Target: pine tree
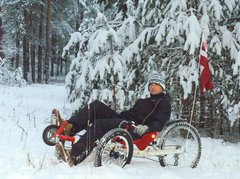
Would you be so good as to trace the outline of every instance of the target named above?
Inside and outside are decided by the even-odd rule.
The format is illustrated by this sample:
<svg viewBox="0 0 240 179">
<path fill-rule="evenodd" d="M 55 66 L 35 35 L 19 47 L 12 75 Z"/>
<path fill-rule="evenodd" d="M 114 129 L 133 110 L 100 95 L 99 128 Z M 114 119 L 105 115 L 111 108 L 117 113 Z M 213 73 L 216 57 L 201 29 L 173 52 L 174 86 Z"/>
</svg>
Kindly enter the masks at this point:
<svg viewBox="0 0 240 179">
<path fill-rule="evenodd" d="M 96 20 L 94 24 L 93 29 L 97 29 L 87 40 L 87 46 L 84 46 L 84 42 L 80 44 L 80 48 L 85 52 L 82 56 L 82 53 L 78 53 L 78 57 L 73 60 L 71 67 L 70 72 L 67 76 L 67 80 L 66 80 L 70 94 L 70 101 L 77 101 L 78 104 L 83 105 L 83 102 L 89 101 L 90 102 L 96 99 L 106 102 L 108 104 L 113 105 L 114 108 L 123 109 L 124 99 L 125 95 L 122 89 L 122 85 L 124 72 L 124 63 L 119 53 L 119 49 L 121 49 L 123 44 L 118 36 L 116 31 L 109 25 L 107 20 L 103 14 L 98 13 Z M 72 36 L 72 40 L 83 38 L 80 33 L 76 33 Z"/>
<path fill-rule="evenodd" d="M 147 83 L 148 74 L 154 70 L 164 72 L 167 83 L 167 90 L 170 94 L 172 98 L 172 106 L 173 116 L 190 119 L 193 100 L 193 95 L 196 88 L 197 94 L 196 111 L 194 111 L 194 125 L 208 131 L 214 136 L 217 134 L 228 134 L 233 133 L 233 127 L 239 136 L 240 128 L 239 114 L 240 108 L 239 104 L 240 58 L 240 35 L 239 31 L 240 3 L 236 0 L 227 1 L 223 0 L 190 1 L 172 0 L 159 1 L 155 0 L 140 0 L 138 1 L 98 1 L 102 4 L 94 6 L 93 11 L 89 19 L 87 14 L 79 30 L 69 42 L 65 50 L 70 50 L 70 44 L 74 44 L 79 43 L 78 57 L 74 59 L 71 65 L 71 70 L 67 77 L 67 84 L 69 91 L 69 98 L 73 101 L 79 100 L 80 104 L 87 103 L 91 99 L 101 98 L 99 94 L 99 84 L 102 84 L 101 89 L 110 88 L 107 84 L 109 79 L 104 74 L 112 74 L 110 72 L 106 73 L 102 65 L 102 59 L 106 54 L 110 54 L 111 50 L 106 52 L 107 48 L 103 48 L 105 43 L 100 43 L 89 46 L 98 39 L 96 35 L 106 25 L 112 27 L 123 45 L 119 45 L 115 48 L 119 56 L 124 65 L 122 87 L 125 96 L 124 108 L 127 108 L 133 104 L 135 99 L 148 96 Z M 215 87 L 213 91 L 205 93 L 201 98 L 198 91 L 199 85 L 199 69 L 198 61 L 200 45 L 202 33 L 207 37 L 208 51 L 207 53 L 212 74 L 212 80 Z M 90 19 L 95 17 L 98 8 L 106 17 L 106 24 L 97 27 L 90 24 L 94 22 Z M 96 79 L 96 69 L 103 69 Z M 118 3 L 120 11 L 114 12 L 116 8 Z M 89 77 L 88 72 L 93 75 Z M 113 79 L 111 83 L 116 84 Z M 127 7 L 127 12 L 125 9 L 125 4 Z M 110 7 L 114 7 L 112 12 Z M 112 101 L 112 99 L 107 99 L 107 101 Z M 86 80 L 77 80 L 81 78 Z"/>
<path fill-rule="evenodd" d="M 46 15 L 45 11 L 46 7 L 45 0 L 37 0 L 27 1 L 25 0 L 19 1 L 13 0 L 15 1 L 0 1 L 3 9 L 2 14 L 3 25 L 2 27 L 4 31 L 2 51 L 4 54 L 5 58 L 11 60 L 12 68 L 22 67 L 24 62 L 24 71 L 25 77 L 30 83 L 35 81 L 35 76 L 37 73 L 37 82 L 41 83 L 43 78 L 45 80 L 44 67 L 45 63 L 42 62 L 45 58 L 43 52 L 46 52 L 46 40 L 45 36 L 46 28 Z M 59 0 L 55 1 L 52 1 L 52 16 L 51 23 L 54 24 L 50 29 L 49 39 L 52 43 L 52 37 L 56 36 L 57 41 L 54 44 L 50 43 L 48 48 L 50 57 L 51 69 L 52 72 L 59 71 L 58 75 L 64 75 L 65 69 L 68 69 L 69 62 L 61 58 L 63 44 L 67 41 L 66 37 L 75 30 L 70 26 L 75 25 L 76 21 L 75 20 L 79 13 L 79 1 L 71 0 Z M 54 73 L 55 77 L 58 74 Z M 56 56 L 53 58 L 50 56 Z"/>
<path fill-rule="evenodd" d="M 126 74 L 127 69 L 123 60 L 121 54 L 125 47 L 136 39 L 139 29 L 139 24 L 134 17 L 134 5 L 131 1 L 127 1 L 125 5 L 128 6 L 127 11 L 122 12 L 123 9 L 119 6 L 119 11 L 110 10 L 109 12 L 104 4 L 93 6 L 89 6 L 88 10 L 79 29 L 79 32 L 73 33 L 68 44 L 64 49 L 65 51 L 63 56 L 73 49 L 78 43 L 79 49 L 77 58 L 73 60 L 70 69 L 70 71 L 66 78 L 67 87 L 69 95 L 69 99 L 76 104 L 75 109 L 95 99 L 98 99 L 104 101 L 116 109 L 121 110 L 127 106 L 134 92 L 125 87 L 126 81 L 123 81 L 124 77 Z M 98 12 L 101 10 L 104 12 L 107 11 L 108 16 L 105 16 Z M 120 1 L 116 1 L 114 7 L 118 6 Z M 96 18 L 96 22 L 92 20 Z M 100 41 L 100 43 L 96 43 L 96 41 Z"/>
<path fill-rule="evenodd" d="M 238 35 L 239 30 L 238 19 L 240 19 L 240 12 L 239 14 L 240 3 L 237 1 L 217 1 L 216 4 L 210 4 L 210 13 L 219 21 L 215 24 L 213 20 L 210 23 L 211 28 L 215 30 L 209 35 L 211 39 L 210 44 L 212 48 L 211 57 L 214 61 L 213 66 L 215 72 L 214 75 L 215 80 L 215 84 L 217 87 L 218 93 L 214 94 L 219 100 L 215 100 L 217 109 L 220 108 L 219 110 L 215 110 L 220 117 L 218 121 L 222 121 L 219 126 L 224 129 L 222 134 L 228 134 L 232 135 L 231 130 L 231 126 L 237 123 L 239 112 L 239 96 L 239 71 L 239 55 L 240 47 L 239 49 L 240 41 Z M 216 133 L 219 133 L 218 126 L 217 122 L 215 122 L 216 129 Z"/>
</svg>

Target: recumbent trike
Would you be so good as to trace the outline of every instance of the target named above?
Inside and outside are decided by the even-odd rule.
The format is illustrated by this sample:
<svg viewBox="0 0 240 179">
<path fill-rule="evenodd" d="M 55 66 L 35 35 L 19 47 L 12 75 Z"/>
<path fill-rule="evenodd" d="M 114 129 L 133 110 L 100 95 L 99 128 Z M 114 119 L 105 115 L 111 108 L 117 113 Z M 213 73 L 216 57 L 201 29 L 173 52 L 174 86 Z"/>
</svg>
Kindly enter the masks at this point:
<svg viewBox="0 0 240 179">
<path fill-rule="evenodd" d="M 194 127 L 184 120 L 173 120 L 166 123 L 165 126 L 161 132 L 150 132 L 145 134 L 139 139 L 133 140 L 132 137 L 128 131 L 133 129 L 134 127 L 138 127 L 133 124 L 125 121 L 120 124 L 118 128 L 113 129 L 106 133 L 97 143 L 95 155 L 94 160 L 94 166 L 108 166 L 114 164 L 123 167 L 127 164 L 130 164 L 132 157 L 148 158 L 154 161 L 153 157 L 157 157 L 158 160 L 161 166 L 187 166 L 192 168 L 196 167 L 200 159 L 201 155 L 201 143 L 200 136 L 198 132 Z M 64 124 L 55 123 L 45 128 L 43 132 L 43 139 L 46 144 L 52 146 L 59 142 L 62 146 L 67 141 L 74 142 L 75 138 L 63 134 Z"/>
</svg>

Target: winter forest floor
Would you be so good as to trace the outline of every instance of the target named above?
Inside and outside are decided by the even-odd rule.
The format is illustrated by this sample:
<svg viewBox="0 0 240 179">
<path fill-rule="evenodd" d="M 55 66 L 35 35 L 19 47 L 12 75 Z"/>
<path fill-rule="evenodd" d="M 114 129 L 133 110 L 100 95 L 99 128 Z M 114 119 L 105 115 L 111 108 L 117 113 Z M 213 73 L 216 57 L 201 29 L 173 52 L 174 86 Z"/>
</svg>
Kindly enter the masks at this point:
<svg viewBox="0 0 240 179">
<path fill-rule="evenodd" d="M 156 162 L 145 159 L 133 158 L 131 164 L 122 169 L 118 167 L 103 167 L 95 168 L 93 165 L 93 154 L 85 161 L 77 166 L 70 168 L 66 163 L 62 163 L 54 156 L 54 147 L 46 146 L 42 140 L 42 131 L 49 123 L 51 110 L 58 107 L 63 117 L 67 118 L 71 115 L 70 105 L 67 101 L 65 87 L 60 83 L 55 85 L 32 85 L 21 88 L 15 87 L 0 86 L 0 121 L 1 125 L 0 136 L 1 147 L 0 160 L 0 178 L 26 179 L 33 178 L 45 179 L 62 178 L 88 178 L 121 179 L 125 178 L 138 179 L 144 178 L 155 179 L 194 179 L 240 179 L 240 143 L 236 144 L 227 143 L 220 140 L 215 140 L 208 138 L 202 138 L 203 147 L 202 154 L 198 167 L 194 169 L 189 168 L 169 167 L 162 167 Z"/>
</svg>

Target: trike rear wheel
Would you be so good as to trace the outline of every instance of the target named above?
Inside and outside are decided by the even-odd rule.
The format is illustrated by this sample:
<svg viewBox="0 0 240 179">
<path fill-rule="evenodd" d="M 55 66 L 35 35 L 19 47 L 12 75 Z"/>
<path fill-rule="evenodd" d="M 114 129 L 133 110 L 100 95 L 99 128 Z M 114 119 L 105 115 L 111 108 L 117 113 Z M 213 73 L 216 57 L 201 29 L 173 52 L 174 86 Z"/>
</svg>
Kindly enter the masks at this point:
<svg viewBox="0 0 240 179">
<path fill-rule="evenodd" d="M 168 150 L 168 148 L 176 147 L 176 149 L 181 149 L 182 152 L 169 154 L 165 156 L 161 156 L 159 157 L 159 161 L 162 166 L 186 166 L 194 168 L 196 167 L 200 159 L 201 153 L 201 143 L 200 136 L 198 132 L 193 126 L 186 122 L 176 122 L 167 127 L 163 132 L 160 139 L 159 146 L 161 150 Z"/>
</svg>

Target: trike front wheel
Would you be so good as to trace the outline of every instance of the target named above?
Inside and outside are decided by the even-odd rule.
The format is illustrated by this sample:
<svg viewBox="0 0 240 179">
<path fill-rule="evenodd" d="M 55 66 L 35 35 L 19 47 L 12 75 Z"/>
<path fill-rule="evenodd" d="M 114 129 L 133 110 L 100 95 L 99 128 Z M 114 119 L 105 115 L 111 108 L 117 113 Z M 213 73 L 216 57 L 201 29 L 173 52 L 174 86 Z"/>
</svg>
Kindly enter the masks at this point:
<svg viewBox="0 0 240 179">
<path fill-rule="evenodd" d="M 120 128 L 116 128 L 111 130 L 104 135 L 101 139 L 96 149 L 96 153 L 95 157 L 94 164 L 95 167 L 102 166 L 117 165 L 121 167 L 124 167 L 125 165 L 130 163 L 132 158 L 133 152 L 133 141 L 131 135 L 125 130 Z"/>
<path fill-rule="evenodd" d="M 56 140 L 54 136 L 53 138 L 53 134 L 55 134 L 59 128 L 59 126 L 55 125 L 50 125 L 46 127 L 43 132 L 42 136 L 44 143 L 50 146 L 54 146 L 56 144 Z"/>
</svg>

